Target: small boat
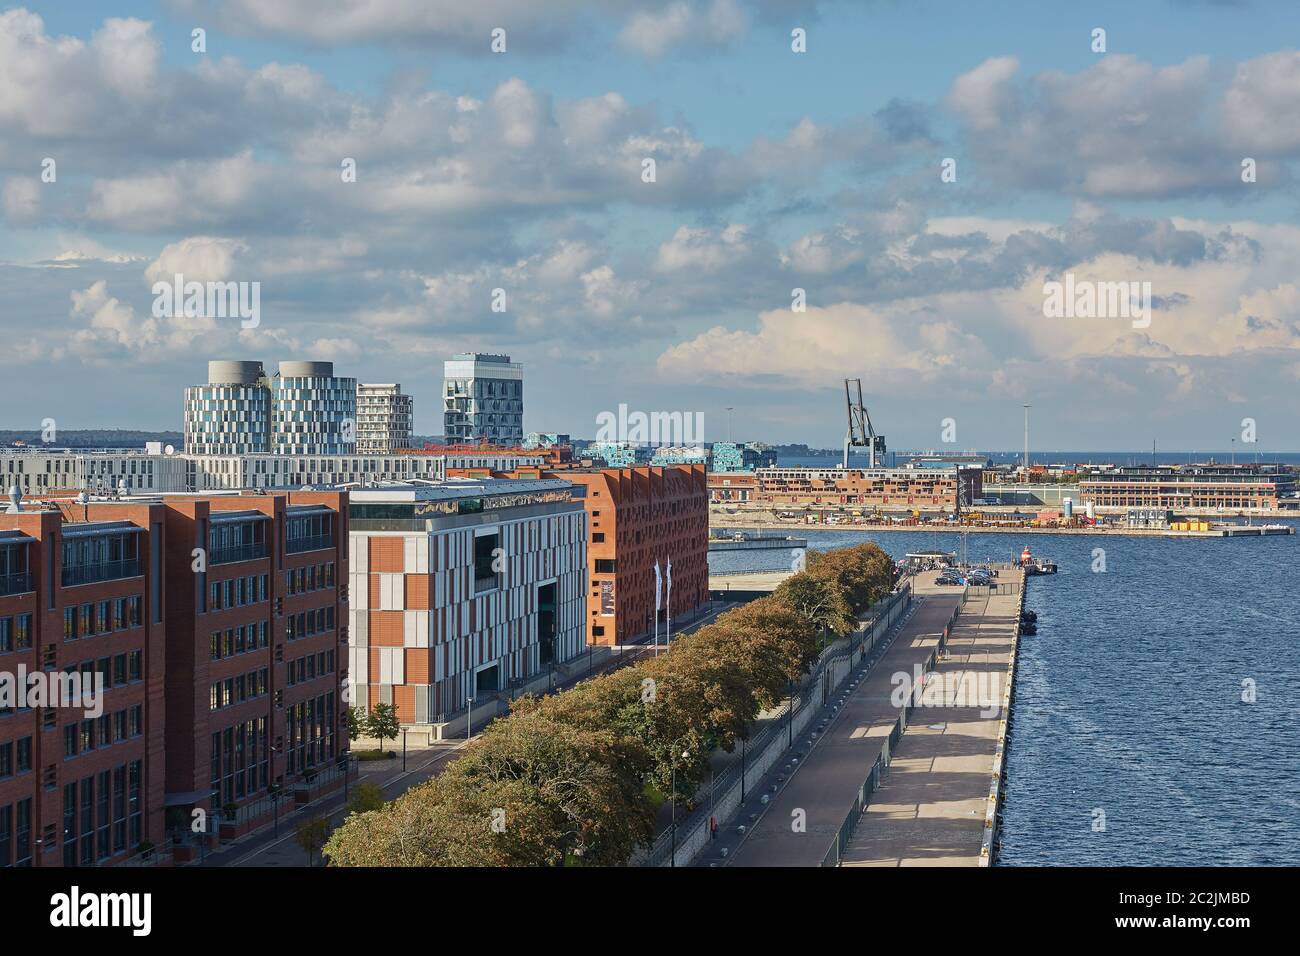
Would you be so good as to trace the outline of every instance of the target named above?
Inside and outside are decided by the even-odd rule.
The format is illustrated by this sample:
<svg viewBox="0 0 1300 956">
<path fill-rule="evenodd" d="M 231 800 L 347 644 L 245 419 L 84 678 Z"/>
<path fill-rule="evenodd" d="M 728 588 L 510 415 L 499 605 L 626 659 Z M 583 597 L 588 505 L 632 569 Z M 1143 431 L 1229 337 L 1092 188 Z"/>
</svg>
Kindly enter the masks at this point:
<svg viewBox="0 0 1300 956">
<path fill-rule="evenodd" d="M 1027 576 L 1035 576 L 1057 573 L 1057 567 L 1055 563 L 1034 557 L 1030 549 L 1026 546 L 1021 553 L 1019 563 L 1024 570 Z"/>
<path fill-rule="evenodd" d="M 1037 619 L 1036 611 L 1028 610 L 1021 611 L 1021 621 L 1025 623 L 1036 623 Z"/>
<path fill-rule="evenodd" d="M 1037 635 L 1037 627 L 1035 623 L 1029 622 L 1022 622 L 1020 629 L 1020 633 L 1023 635 Z"/>
</svg>

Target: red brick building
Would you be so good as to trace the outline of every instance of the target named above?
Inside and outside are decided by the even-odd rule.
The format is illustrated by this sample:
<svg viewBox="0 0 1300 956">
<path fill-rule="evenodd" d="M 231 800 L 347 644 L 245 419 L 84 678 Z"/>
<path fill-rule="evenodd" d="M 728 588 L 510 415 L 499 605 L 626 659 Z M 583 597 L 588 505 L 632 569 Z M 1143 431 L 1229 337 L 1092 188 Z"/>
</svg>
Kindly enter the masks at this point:
<svg viewBox="0 0 1300 956">
<path fill-rule="evenodd" d="M 84 678 L 102 677 L 104 690 L 95 715 L 80 703 L 50 701 L 41 706 L 14 706 L 0 711 L 0 866 L 96 865 L 117 863 L 164 839 L 164 587 L 160 545 L 166 511 L 160 503 L 87 503 L 0 515 L 0 564 L 9 570 L 0 586 L 0 673 L 79 673 Z"/>
<path fill-rule="evenodd" d="M 167 808 L 186 812 L 263 801 L 270 783 L 287 784 L 330 764 L 347 745 L 338 690 L 345 675 L 346 493 L 291 493 L 270 495 L 62 500 L 26 503 L 19 512 L 0 514 L 0 679 L 33 673 L 79 675 L 104 682 L 96 714 L 76 706 L 0 700 L 0 866 L 113 865 L 166 842 Z M 257 820 L 244 813 L 245 829 Z"/>
<path fill-rule="evenodd" d="M 589 519 L 588 641 L 595 644 L 615 644 L 635 640 L 654 631 L 655 588 L 654 565 L 657 560 L 664 578 L 664 596 L 659 613 L 659 634 L 665 635 L 669 609 L 675 621 L 685 621 L 708 600 L 709 492 L 704 464 L 593 469 L 566 469 L 554 472 L 520 469 L 513 477 L 557 477 L 586 487 L 584 503 Z M 667 607 L 666 564 L 672 558 L 672 608 Z"/>
<path fill-rule="evenodd" d="M 285 787 L 334 767 L 347 746 L 340 689 L 347 670 L 347 492 L 295 492 L 199 497 L 166 496 L 168 594 L 167 761 L 167 805 L 188 815 L 196 808 L 217 811 L 241 808 L 228 823 L 238 832 L 254 826 L 274 810 L 266 800 L 269 786 Z M 195 571 L 195 549 L 205 549 L 205 568 Z"/>
</svg>

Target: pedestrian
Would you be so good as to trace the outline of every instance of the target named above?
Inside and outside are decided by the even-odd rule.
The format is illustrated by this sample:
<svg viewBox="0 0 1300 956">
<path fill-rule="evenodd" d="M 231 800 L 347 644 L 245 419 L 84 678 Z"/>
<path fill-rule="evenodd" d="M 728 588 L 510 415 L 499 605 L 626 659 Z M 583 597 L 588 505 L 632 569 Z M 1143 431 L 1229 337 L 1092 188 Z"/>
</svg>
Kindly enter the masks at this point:
<svg viewBox="0 0 1300 956">
<path fill-rule="evenodd" d="M 716 816 L 710 817 L 710 832 L 711 840 L 716 841 L 718 832 L 718 825 Z"/>
</svg>

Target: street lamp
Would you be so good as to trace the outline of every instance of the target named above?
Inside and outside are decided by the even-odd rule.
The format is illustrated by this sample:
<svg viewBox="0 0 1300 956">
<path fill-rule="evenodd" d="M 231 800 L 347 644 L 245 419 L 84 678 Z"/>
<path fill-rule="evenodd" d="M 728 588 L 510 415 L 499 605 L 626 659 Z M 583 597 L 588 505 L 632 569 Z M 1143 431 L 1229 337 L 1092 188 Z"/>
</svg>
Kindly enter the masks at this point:
<svg viewBox="0 0 1300 956">
<path fill-rule="evenodd" d="M 788 730 L 789 734 L 788 741 L 788 745 L 792 747 L 793 739 L 792 721 L 793 717 L 793 681 L 788 679 Z"/>
<path fill-rule="evenodd" d="M 675 802 L 676 791 L 675 780 L 675 769 L 676 751 L 674 745 L 674 749 L 670 754 L 670 768 L 671 786 L 670 790 L 671 810 L 671 847 L 670 866 L 675 868 L 676 840 L 676 825 Z M 684 750 L 681 757 L 685 759 L 689 757 L 689 751 Z"/>
<path fill-rule="evenodd" d="M 472 695 L 468 697 L 467 716 L 467 745 L 472 736 L 472 713 L 475 699 Z"/>
</svg>

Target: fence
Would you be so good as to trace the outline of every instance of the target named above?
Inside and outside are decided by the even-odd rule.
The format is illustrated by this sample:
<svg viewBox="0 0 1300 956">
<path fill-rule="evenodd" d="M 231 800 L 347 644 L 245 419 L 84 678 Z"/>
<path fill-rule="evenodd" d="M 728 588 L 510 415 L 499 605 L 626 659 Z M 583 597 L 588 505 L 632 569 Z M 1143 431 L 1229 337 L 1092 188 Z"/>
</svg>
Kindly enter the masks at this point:
<svg viewBox="0 0 1300 956">
<path fill-rule="evenodd" d="M 890 765 L 893 752 L 904 733 L 918 698 L 913 694 L 900 714 L 867 776 L 855 797 L 853 805 L 838 829 L 835 839 L 821 863 L 825 867 L 834 867 L 839 865 L 871 796 L 879 786 L 884 773 Z M 938 646 L 927 657 L 922 669 L 926 672 L 931 670 L 945 649 L 953 628 L 973 589 L 967 589 L 943 630 Z"/>
<path fill-rule="evenodd" d="M 741 761 L 730 765 L 709 784 L 707 802 L 687 814 L 683 821 L 661 834 L 649 848 L 633 856 L 630 864 L 641 866 L 665 866 L 689 863 L 710 841 L 710 817 L 726 819 L 739 809 L 755 783 L 762 778 L 795 738 L 799 736 L 857 665 L 873 651 L 911 604 L 911 588 L 905 585 L 873 610 L 873 618 L 859 631 L 828 646 L 814 668 L 794 689 L 791 698 L 798 696 L 793 708 L 787 703 L 780 718 L 769 722 L 753 739 L 741 741 Z M 705 791 L 696 794 L 697 801 Z"/>
</svg>

